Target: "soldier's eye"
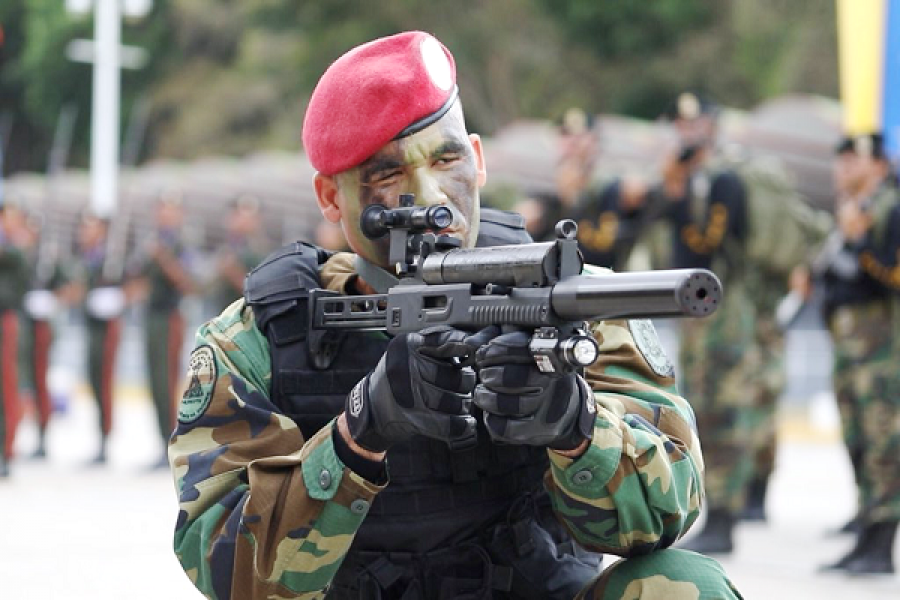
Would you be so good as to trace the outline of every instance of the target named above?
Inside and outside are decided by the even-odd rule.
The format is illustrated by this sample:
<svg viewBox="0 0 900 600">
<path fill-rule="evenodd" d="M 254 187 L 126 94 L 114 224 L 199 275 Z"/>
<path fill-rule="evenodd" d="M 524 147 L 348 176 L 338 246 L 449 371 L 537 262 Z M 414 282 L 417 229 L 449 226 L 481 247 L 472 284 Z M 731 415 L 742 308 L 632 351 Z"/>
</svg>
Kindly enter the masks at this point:
<svg viewBox="0 0 900 600">
<path fill-rule="evenodd" d="M 402 176 L 402 171 L 398 169 L 396 170 L 387 171 L 377 174 L 373 179 L 373 183 L 380 184 L 390 183 L 401 176 Z"/>
</svg>

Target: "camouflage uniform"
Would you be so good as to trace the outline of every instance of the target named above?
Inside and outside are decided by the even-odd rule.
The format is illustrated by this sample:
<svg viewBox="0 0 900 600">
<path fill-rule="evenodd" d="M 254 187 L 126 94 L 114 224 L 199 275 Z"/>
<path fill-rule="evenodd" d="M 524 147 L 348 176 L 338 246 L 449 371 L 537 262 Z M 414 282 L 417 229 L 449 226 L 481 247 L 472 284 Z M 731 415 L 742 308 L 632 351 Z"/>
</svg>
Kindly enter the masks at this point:
<svg viewBox="0 0 900 600">
<path fill-rule="evenodd" d="M 749 412 L 749 422 L 753 460 L 753 481 L 764 485 L 774 470 L 777 450 L 777 425 L 776 421 L 777 403 L 786 385 L 784 354 L 785 342 L 784 333 L 776 321 L 776 311 L 778 304 L 787 293 L 786 276 L 760 270 L 748 276 L 747 293 L 756 310 L 754 333 L 755 346 L 753 352 L 758 353 L 753 359 L 759 370 L 750 383 L 753 390 Z"/>
<path fill-rule="evenodd" d="M 357 532 L 365 528 L 368 509 L 386 486 L 372 483 L 343 464 L 336 454 L 332 421 L 306 440 L 295 421 L 278 411 L 268 397 L 273 377 L 268 339 L 258 330 L 253 311 L 242 299 L 200 328 L 190 365 L 189 384 L 180 405 L 177 426 L 168 448 L 180 505 L 175 535 L 175 553 L 197 588 L 209 598 L 321 598 L 342 565 Z M 677 563 L 684 572 L 710 571 L 705 558 L 682 551 L 653 552 L 667 547 L 684 534 L 698 516 L 703 496 L 703 464 L 690 405 L 677 393 L 668 360 L 660 354 L 654 332 L 645 323 L 606 322 L 593 324 L 593 332 L 601 347 L 601 359 L 587 370 L 585 377 L 595 391 L 597 414 L 591 446 L 576 460 L 546 450 L 549 466 L 543 478 L 557 516 L 576 541 L 588 549 L 639 559 L 614 568 L 630 579 L 644 579 L 651 588 L 663 576 L 680 585 L 672 567 Z M 339 254 L 330 259 L 320 274 L 322 287 L 342 292 L 353 273 L 351 255 Z M 739 598 L 723 577 L 688 584 L 696 598 Z M 624 597 L 618 577 L 586 590 L 594 598 Z M 420 530 L 425 524 L 398 516 L 400 527 Z"/>
<path fill-rule="evenodd" d="M 747 366 L 758 369 L 749 376 L 750 405 L 747 409 L 750 445 L 753 458 L 753 474 L 747 490 L 747 501 L 742 517 L 755 520 L 765 520 L 765 499 L 769 478 L 774 469 L 776 450 L 776 417 L 777 401 L 785 387 L 786 379 L 784 364 L 784 336 L 776 318 L 777 307 L 786 294 L 791 271 L 809 258 L 809 249 L 821 241 L 831 227 L 831 217 L 809 206 L 797 192 L 794 179 L 779 160 L 765 156 L 751 156 L 738 146 L 729 146 L 715 161 L 715 169 L 722 171 L 733 170 L 745 186 L 748 235 L 744 243 L 728 243 L 732 261 L 739 260 L 743 268 L 748 298 L 755 308 L 754 347 L 748 350 Z"/>
<path fill-rule="evenodd" d="M 897 263 L 897 253 L 900 248 L 900 193 L 895 186 L 883 185 L 872 200 L 873 227 L 856 249 L 863 276 L 857 281 L 844 285 L 826 278 L 828 293 L 826 318 L 834 346 L 833 382 L 841 417 L 843 437 L 851 456 L 857 481 L 861 514 L 867 522 L 897 521 L 900 516 L 900 385 L 897 369 L 900 310 L 897 294 L 900 289 L 900 268 Z"/>
<path fill-rule="evenodd" d="M 706 460 L 705 482 L 709 509 L 735 515 L 743 506 L 746 487 L 752 473 L 753 461 L 747 446 L 751 431 L 752 381 L 760 361 L 758 352 L 753 351 L 755 309 L 746 294 L 743 250 L 747 232 L 746 189 L 735 171 L 719 170 L 700 172 L 691 179 L 686 197 L 672 201 L 666 216 L 672 229 L 671 268 L 709 267 L 721 277 L 724 288 L 724 297 L 719 310 L 707 319 L 684 321 L 681 334 L 680 362 L 685 395 L 691 399 Z"/>
<path fill-rule="evenodd" d="M 758 370 L 759 352 L 753 347 L 754 331 L 754 309 L 740 281 L 723 282 L 725 293 L 719 310 L 708 319 L 684 321 L 681 333 L 680 361 L 685 394 L 692 398 L 706 461 L 705 483 L 709 510 L 721 509 L 735 515 L 744 507 L 746 487 L 753 473 L 754 457 L 750 450 L 752 431 L 754 376 Z"/>
<path fill-rule="evenodd" d="M 635 599 L 657 600 L 732 598 L 740 598 L 739 593 L 722 568 L 715 560 L 692 552 L 675 549 L 664 549 L 651 554 L 620 560 L 604 571 L 600 577 L 577 596 L 577 600 Z M 685 567 L 687 561 L 704 569 L 703 574 L 689 572 Z"/>
</svg>

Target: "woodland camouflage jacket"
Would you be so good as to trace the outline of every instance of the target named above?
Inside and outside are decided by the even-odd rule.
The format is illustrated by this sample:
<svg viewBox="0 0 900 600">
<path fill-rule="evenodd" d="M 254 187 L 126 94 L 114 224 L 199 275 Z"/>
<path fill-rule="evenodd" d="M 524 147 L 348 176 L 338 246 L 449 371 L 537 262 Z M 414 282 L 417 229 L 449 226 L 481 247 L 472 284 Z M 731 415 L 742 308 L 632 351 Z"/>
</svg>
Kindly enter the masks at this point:
<svg viewBox="0 0 900 600">
<path fill-rule="evenodd" d="M 373 498 L 383 489 L 349 470 L 337 457 L 332 440 L 332 423 L 307 440 L 293 421 L 278 411 L 267 396 L 272 375 L 268 342 L 255 325 L 253 312 L 241 299 L 199 329 L 190 362 L 188 386 L 179 408 L 179 423 L 170 441 L 169 456 L 180 506 L 174 540 L 176 555 L 196 587 L 209 598 L 320 598 L 344 558 Z M 592 330 L 601 347 L 601 357 L 584 376 L 596 392 L 597 414 L 591 447 L 575 461 L 548 450 L 551 463 L 544 480 L 558 515 L 576 540 L 589 549 L 621 556 L 641 554 L 671 545 L 688 530 L 699 514 L 703 497 L 703 464 L 691 406 L 677 393 L 672 368 L 649 321 L 594 322 Z M 342 290 L 347 277 L 323 278 L 323 286 Z"/>
</svg>

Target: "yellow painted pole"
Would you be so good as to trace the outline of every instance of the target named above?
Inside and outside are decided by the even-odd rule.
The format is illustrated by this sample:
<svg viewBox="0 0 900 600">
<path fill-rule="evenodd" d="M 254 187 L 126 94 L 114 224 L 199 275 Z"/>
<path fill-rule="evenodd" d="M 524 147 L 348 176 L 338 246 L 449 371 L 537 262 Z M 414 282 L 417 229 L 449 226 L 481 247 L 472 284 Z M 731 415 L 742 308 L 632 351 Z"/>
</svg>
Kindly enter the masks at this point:
<svg viewBox="0 0 900 600">
<path fill-rule="evenodd" d="M 837 18 L 840 92 L 843 111 L 843 124 L 845 133 L 852 135 L 879 131 L 882 127 L 882 84 L 887 6 L 886 0 L 837 0 Z"/>
</svg>

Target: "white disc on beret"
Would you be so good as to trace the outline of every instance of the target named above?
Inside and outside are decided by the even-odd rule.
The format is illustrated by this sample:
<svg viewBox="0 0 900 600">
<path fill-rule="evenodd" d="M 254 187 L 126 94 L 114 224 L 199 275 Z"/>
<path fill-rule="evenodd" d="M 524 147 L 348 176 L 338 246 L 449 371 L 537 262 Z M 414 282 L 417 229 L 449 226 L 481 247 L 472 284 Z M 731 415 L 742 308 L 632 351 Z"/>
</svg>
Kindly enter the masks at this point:
<svg viewBox="0 0 900 600">
<path fill-rule="evenodd" d="M 435 86 L 444 91 L 450 90 L 453 85 L 451 66 L 447 57 L 438 41 L 432 37 L 425 37 L 421 43 L 420 48 L 423 62 L 430 78 Z"/>
</svg>

